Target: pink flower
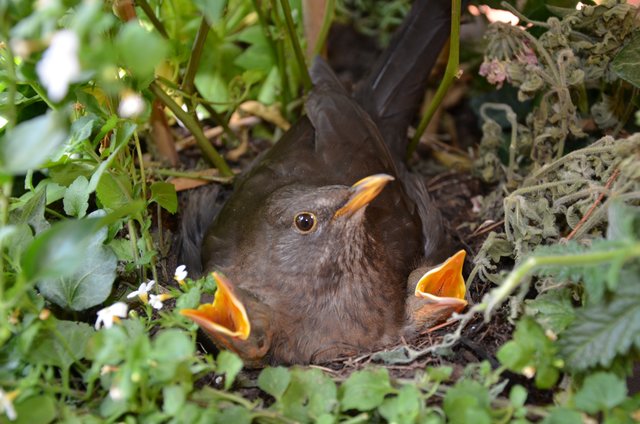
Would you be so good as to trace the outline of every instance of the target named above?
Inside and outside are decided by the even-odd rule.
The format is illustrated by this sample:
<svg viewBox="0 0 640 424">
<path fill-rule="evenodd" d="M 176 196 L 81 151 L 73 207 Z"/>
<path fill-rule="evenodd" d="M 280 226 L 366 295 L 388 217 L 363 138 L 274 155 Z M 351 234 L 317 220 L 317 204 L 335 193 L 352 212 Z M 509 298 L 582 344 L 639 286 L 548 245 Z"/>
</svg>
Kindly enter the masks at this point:
<svg viewBox="0 0 640 424">
<path fill-rule="evenodd" d="M 490 84 L 493 84 L 497 86 L 497 88 L 501 88 L 504 82 L 508 78 L 506 64 L 494 58 L 490 62 L 484 61 L 480 67 L 479 75 L 484 76 Z"/>
</svg>

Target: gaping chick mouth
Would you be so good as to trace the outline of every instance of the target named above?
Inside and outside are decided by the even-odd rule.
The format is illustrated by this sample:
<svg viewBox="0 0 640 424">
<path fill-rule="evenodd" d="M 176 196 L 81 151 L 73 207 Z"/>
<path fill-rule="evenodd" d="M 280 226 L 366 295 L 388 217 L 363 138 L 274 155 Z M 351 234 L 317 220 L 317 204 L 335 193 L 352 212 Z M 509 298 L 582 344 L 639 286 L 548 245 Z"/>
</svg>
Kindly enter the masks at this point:
<svg viewBox="0 0 640 424">
<path fill-rule="evenodd" d="M 464 250 L 460 250 L 441 265 L 431 269 L 424 274 L 419 280 L 415 288 L 415 296 L 424 299 L 435 306 L 446 306 L 451 308 L 452 312 L 458 312 L 464 308 L 467 304 L 465 297 L 466 287 L 462 274 L 462 270 L 466 253 Z"/>
<path fill-rule="evenodd" d="M 225 276 L 215 271 L 212 275 L 217 285 L 214 301 L 210 304 L 202 304 L 196 309 L 184 309 L 179 312 L 189 318 L 199 325 L 206 332 L 212 334 L 219 334 L 228 336 L 234 339 L 247 340 L 251 332 L 251 325 L 245 307 L 235 294 L 230 283 Z"/>
<path fill-rule="evenodd" d="M 350 216 L 368 204 L 379 195 L 388 182 L 393 181 L 395 178 L 387 174 L 374 174 L 360 180 L 351 186 L 350 191 L 350 195 L 345 204 L 339 209 L 335 213 L 333 217 L 337 218 L 344 215 Z"/>
</svg>

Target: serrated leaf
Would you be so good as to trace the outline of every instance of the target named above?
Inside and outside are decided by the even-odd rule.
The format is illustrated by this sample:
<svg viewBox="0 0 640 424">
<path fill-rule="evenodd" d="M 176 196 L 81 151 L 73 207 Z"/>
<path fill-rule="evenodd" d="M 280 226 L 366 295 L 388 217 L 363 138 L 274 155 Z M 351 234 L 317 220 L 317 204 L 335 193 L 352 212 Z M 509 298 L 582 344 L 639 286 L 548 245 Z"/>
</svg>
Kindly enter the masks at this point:
<svg viewBox="0 0 640 424">
<path fill-rule="evenodd" d="M 617 354 L 624 355 L 634 346 L 640 349 L 640 289 L 638 273 L 630 270 L 624 270 L 621 274 L 619 286 L 612 299 L 601 303 L 591 304 L 582 308 L 577 311 L 574 323 L 568 327 L 558 340 L 560 352 L 569 368 L 576 370 L 582 370 L 598 365 L 609 366 Z"/>
<path fill-rule="evenodd" d="M 594 414 L 601 411 L 605 412 L 610 410 L 624 401 L 627 395 L 627 388 L 624 380 L 611 373 L 602 372 L 598 372 L 586 377 L 582 387 L 576 394 L 574 399 L 576 407 L 581 410 L 590 414 Z"/>
<path fill-rule="evenodd" d="M 79 311 L 95 306 L 105 301 L 109 295 L 116 276 L 117 258 L 111 249 L 102 244 L 108 232 L 106 228 L 101 228 L 93 234 L 83 250 L 78 253 L 80 263 L 71 274 L 50 278 L 44 278 L 37 283 L 38 289 L 45 298 L 64 308 Z"/>
<path fill-rule="evenodd" d="M 30 362 L 37 364 L 50 365 L 66 369 L 70 367 L 74 362 L 84 359 L 86 355 L 87 346 L 90 339 L 94 333 L 94 329 L 89 324 L 73 321 L 56 321 L 53 329 L 43 329 L 38 336 L 38 343 L 33 344 L 27 355 Z"/>
<path fill-rule="evenodd" d="M 163 208 L 174 215 L 177 212 L 178 202 L 176 190 L 174 185 L 169 183 L 161 182 L 155 182 L 150 186 L 151 192 L 151 201 L 155 201 Z"/>
<path fill-rule="evenodd" d="M 640 88 L 640 76 L 638 72 L 638 68 L 640 65 L 640 34 L 636 34 L 627 44 L 627 45 L 618 52 L 611 63 L 612 68 L 621 78 L 634 85 L 635 87 Z"/>
<path fill-rule="evenodd" d="M 88 192 L 89 180 L 83 176 L 79 176 L 68 188 L 65 193 L 63 200 L 63 204 L 65 212 L 67 215 L 81 218 L 85 216 L 89 205 L 88 202 L 90 193 Z"/>
<path fill-rule="evenodd" d="M 278 400 L 281 398 L 288 386 L 291 380 L 291 375 L 288 369 L 281 367 L 268 367 L 261 372 L 258 381 L 258 387 Z"/>
<path fill-rule="evenodd" d="M 390 383 L 388 372 L 386 368 L 378 368 L 378 369 L 358 371 L 353 373 L 340 387 L 341 399 L 341 409 L 344 411 L 354 409 L 361 411 L 367 411 L 375 408 L 381 405 L 386 395 L 394 391 Z"/>
<path fill-rule="evenodd" d="M 65 121 L 59 113 L 49 112 L 19 124 L 5 135 L 4 140 L 0 140 L 0 173 L 15 174 L 22 174 L 31 169 L 36 169 L 50 157 L 67 139 L 68 134 Z"/>
<path fill-rule="evenodd" d="M 544 293 L 535 299 L 526 301 L 526 313 L 536 319 L 536 321 L 546 329 L 550 329 L 557 334 L 562 331 L 574 321 L 575 313 L 572 300 L 571 291 L 567 288 L 556 290 L 551 290 Z"/>
</svg>

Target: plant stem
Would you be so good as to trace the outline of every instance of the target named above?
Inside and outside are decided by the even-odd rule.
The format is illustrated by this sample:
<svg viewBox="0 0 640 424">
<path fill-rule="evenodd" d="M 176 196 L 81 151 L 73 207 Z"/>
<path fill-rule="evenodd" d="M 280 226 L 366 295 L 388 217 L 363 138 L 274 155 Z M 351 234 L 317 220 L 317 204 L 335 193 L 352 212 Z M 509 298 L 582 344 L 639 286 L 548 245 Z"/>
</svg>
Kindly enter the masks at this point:
<svg viewBox="0 0 640 424">
<path fill-rule="evenodd" d="M 593 265 L 611 261 L 615 259 L 623 258 L 623 262 L 634 257 L 640 257 L 640 243 L 636 243 L 629 246 L 603 252 L 586 252 L 581 254 L 530 257 L 514 269 L 507 277 L 500 286 L 492 290 L 487 296 L 480 306 L 484 304 L 484 310 L 485 320 L 488 321 L 494 309 L 502 303 L 520 284 L 521 280 L 537 268 L 544 266 L 566 266 Z"/>
<path fill-rule="evenodd" d="M 199 147 L 208 160 L 220 171 L 221 175 L 231 177 L 233 174 L 223 157 L 217 151 L 205 136 L 198 122 L 187 113 L 167 95 L 161 87 L 154 81 L 149 87 L 156 97 L 172 111 L 177 118 L 181 120 L 184 125 L 188 128 L 193 135 Z"/>
<path fill-rule="evenodd" d="M 156 16 L 152 9 L 146 0 L 136 0 L 136 2 L 141 8 L 145 14 L 152 24 L 156 29 L 164 38 L 168 39 L 169 37 L 167 32 L 162 23 Z"/>
<path fill-rule="evenodd" d="M 280 2 L 284 13 L 286 28 L 293 47 L 296 60 L 306 93 L 312 88 L 312 82 L 309 75 L 305 61 L 303 52 L 298 39 L 294 22 L 293 21 L 289 0 L 281 0 Z M 273 11 L 277 13 L 277 9 Z"/>
<path fill-rule="evenodd" d="M 335 12 L 336 0 L 328 0 L 326 6 L 321 28 L 317 38 L 316 43 L 313 50 L 313 56 L 320 55 L 324 46 L 334 17 Z"/>
<path fill-rule="evenodd" d="M 209 181 L 227 184 L 231 182 L 232 178 L 228 177 L 224 177 L 209 175 L 204 175 L 197 172 L 179 171 L 168 169 L 150 168 L 150 172 L 160 175 L 167 176 L 186 178 L 203 180 L 204 181 Z"/>
<path fill-rule="evenodd" d="M 203 50 L 210 28 L 210 26 L 205 18 L 203 16 L 197 34 L 192 47 L 192 52 L 190 56 L 181 86 L 182 90 L 190 94 L 194 92 L 194 79 L 199 65 Z"/>
<path fill-rule="evenodd" d="M 449 55 L 447 65 L 441 82 L 435 94 L 419 124 L 417 129 L 408 147 L 407 154 L 407 159 L 411 156 L 417 147 L 420 139 L 441 103 L 450 86 L 458 75 L 460 44 L 459 46 L 460 30 L 461 0 L 452 0 L 451 34 L 450 38 Z"/>
</svg>

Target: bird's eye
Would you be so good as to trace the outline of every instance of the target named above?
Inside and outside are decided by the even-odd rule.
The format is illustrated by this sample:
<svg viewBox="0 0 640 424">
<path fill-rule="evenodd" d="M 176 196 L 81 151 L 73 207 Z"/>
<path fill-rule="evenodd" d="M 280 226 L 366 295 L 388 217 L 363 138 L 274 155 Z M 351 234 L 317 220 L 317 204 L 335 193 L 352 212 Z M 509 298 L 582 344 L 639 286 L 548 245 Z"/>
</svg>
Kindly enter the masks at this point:
<svg viewBox="0 0 640 424">
<path fill-rule="evenodd" d="M 297 230 L 303 233 L 309 233 L 315 229 L 317 221 L 315 215 L 309 212 L 301 212 L 295 216 L 294 220 L 294 224 Z"/>
</svg>

